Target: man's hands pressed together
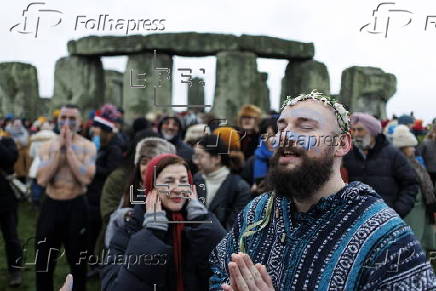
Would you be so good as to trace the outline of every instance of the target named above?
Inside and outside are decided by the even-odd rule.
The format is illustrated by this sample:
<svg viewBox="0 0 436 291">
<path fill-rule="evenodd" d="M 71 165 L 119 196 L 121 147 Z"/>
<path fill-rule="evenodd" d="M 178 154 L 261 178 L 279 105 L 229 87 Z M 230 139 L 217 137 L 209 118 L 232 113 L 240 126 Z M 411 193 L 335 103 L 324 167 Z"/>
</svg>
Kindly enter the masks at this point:
<svg viewBox="0 0 436 291">
<path fill-rule="evenodd" d="M 253 291 L 274 291 L 271 278 L 268 274 L 265 266 L 260 264 L 254 264 L 251 259 L 247 254 L 239 253 L 232 255 L 232 262 L 229 263 L 228 266 L 230 274 L 230 281 L 231 285 L 223 284 L 222 287 L 224 291 L 244 291 L 248 290 Z"/>
</svg>

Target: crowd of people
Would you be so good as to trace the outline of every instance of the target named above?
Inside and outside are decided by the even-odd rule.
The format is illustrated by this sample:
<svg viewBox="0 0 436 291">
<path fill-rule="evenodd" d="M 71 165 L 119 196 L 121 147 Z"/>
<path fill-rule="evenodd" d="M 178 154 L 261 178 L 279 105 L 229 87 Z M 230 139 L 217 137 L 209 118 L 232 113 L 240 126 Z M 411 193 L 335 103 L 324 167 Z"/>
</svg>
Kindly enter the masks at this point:
<svg viewBox="0 0 436 291">
<path fill-rule="evenodd" d="M 223 125 L 219 116 L 197 111 L 166 113 L 152 112 L 125 124 L 122 109 L 109 103 L 88 114 L 73 104 L 66 104 L 48 116 L 42 116 L 33 122 L 9 114 L 0 120 L 0 223 L 5 245 L 11 288 L 22 285 L 21 268 L 23 254 L 17 227 L 19 203 L 32 203 L 38 214 L 35 232 L 36 272 L 36 290 L 41 291 L 55 290 L 53 279 L 57 259 L 63 246 L 71 271 L 62 290 L 86 290 L 87 279 L 99 275 L 102 290 L 261 290 L 370 289 L 412 286 L 427 290 L 436 288 L 435 276 L 426 256 L 436 248 L 436 119 L 428 126 L 411 114 L 385 120 L 360 112 L 349 113 L 334 99 L 314 91 L 285 101 L 281 112 L 264 112 L 253 104 L 242 105 L 234 124 Z"/>
</svg>

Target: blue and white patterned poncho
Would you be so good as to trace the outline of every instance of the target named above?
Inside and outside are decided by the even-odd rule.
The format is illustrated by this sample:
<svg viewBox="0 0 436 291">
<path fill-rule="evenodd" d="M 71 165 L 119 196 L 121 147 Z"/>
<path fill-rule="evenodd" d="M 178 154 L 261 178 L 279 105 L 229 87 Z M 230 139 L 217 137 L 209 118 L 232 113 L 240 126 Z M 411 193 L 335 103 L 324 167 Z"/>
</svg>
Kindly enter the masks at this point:
<svg viewBox="0 0 436 291">
<path fill-rule="evenodd" d="M 210 280 L 210 290 L 219 290 L 222 283 L 229 283 L 228 266 L 232 253 L 237 253 L 243 249 L 252 259 L 254 263 L 260 263 L 265 265 L 271 277 L 276 290 L 436 290 L 435 276 L 422 248 L 411 230 L 371 187 L 359 182 L 352 182 L 337 193 L 322 199 L 307 212 L 291 216 L 291 211 L 295 206 L 290 199 L 266 193 L 252 200 L 239 215 L 232 229 L 213 251 L 210 258 L 213 274 Z"/>
</svg>

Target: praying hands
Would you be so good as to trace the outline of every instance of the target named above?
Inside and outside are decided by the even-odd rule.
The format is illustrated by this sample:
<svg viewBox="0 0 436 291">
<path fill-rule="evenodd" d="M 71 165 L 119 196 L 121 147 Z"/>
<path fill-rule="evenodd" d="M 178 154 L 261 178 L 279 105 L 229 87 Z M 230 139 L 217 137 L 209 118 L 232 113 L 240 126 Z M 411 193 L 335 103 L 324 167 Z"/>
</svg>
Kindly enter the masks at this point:
<svg viewBox="0 0 436 291">
<path fill-rule="evenodd" d="M 248 290 L 253 291 L 274 291 L 271 278 L 268 274 L 265 266 L 260 264 L 255 265 L 247 254 L 239 253 L 232 255 L 232 261 L 228 264 L 230 275 L 230 285 L 226 284 L 223 284 L 222 287 L 224 291 L 244 291 Z"/>
</svg>

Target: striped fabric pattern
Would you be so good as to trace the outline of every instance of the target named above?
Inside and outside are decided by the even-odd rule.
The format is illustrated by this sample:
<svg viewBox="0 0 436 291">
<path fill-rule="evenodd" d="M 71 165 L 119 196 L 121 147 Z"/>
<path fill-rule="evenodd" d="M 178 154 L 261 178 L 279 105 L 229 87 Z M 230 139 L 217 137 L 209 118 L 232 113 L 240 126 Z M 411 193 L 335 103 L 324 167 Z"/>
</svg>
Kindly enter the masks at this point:
<svg viewBox="0 0 436 291">
<path fill-rule="evenodd" d="M 210 280 L 210 290 L 221 290 L 221 283 L 229 283 L 227 266 L 232 254 L 240 251 L 240 238 L 249 226 L 264 219 L 268 202 L 272 199 L 273 208 L 267 225 L 261 229 L 256 225 L 254 234 L 242 238 L 243 246 L 254 262 L 266 265 L 276 290 L 436 290 L 436 283 L 433 271 L 420 245 L 409 226 L 405 224 L 395 211 L 387 206 L 379 195 L 369 186 L 359 182 L 352 182 L 336 193 L 326 198 L 322 198 L 305 213 L 297 213 L 291 199 L 266 193 L 252 200 L 240 214 L 233 228 L 211 253 L 210 260 L 213 274 Z"/>
</svg>

